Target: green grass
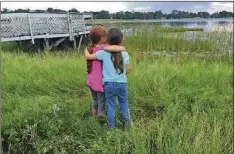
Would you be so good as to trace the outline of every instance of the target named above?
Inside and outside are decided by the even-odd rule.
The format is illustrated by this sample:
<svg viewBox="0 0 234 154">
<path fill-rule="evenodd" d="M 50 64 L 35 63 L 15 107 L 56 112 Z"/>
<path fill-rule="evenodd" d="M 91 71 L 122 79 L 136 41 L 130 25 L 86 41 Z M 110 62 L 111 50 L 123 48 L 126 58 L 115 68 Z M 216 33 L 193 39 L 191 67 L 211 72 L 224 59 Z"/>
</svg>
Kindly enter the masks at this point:
<svg viewBox="0 0 234 154">
<path fill-rule="evenodd" d="M 157 27 L 141 26 L 143 33 L 135 28 L 133 30 L 134 35 L 124 36 L 124 44 L 131 57 L 131 64 L 132 70 L 128 77 L 128 87 L 130 111 L 132 119 L 132 128 L 128 131 L 123 131 L 120 110 L 117 110 L 117 128 L 113 131 L 109 132 L 106 124 L 102 125 L 96 119 L 91 117 L 91 96 L 89 90 L 86 86 L 86 62 L 82 53 L 71 51 L 52 53 L 47 52 L 36 54 L 21 52 L 15 43 L 2 44 L 2 62 L 2 109 L 3 113 L 2 128 L 2 137 L 4 141 L 4 147 L 9 147 L 9 153 L 24 153 L 68 154 L 72 153 L 109 154 L 131 154 L 182 153 L 213 153 L 233 154 L 233 109 L 232 105 L 233 97 L 233 60 L 231 56 L 218 56 L 218 54 L 226 51 L 227 44 L 226 40 L 228 35 L 220 35 L 216 33 L 197 33 L 202 36 L 209 36 L 208 40 L 197 39 L 191 40 L 183 40 L 183 33 L 166 33 Z M 190 56 L 179 54 L 175 57 L 144 54 L 140 53 L 146 51 L 166 51 L 182 53 L 187 52 Z M 213 55 L 200 57 L 191 54 L 194 53 L 204 53 L 208 51 Z M 216 39 L 220 42 L 217 46 Z"/>
<path fill-rule="evenodd" d="M 178 32 L 180 29 L 184 30 L 187 28 L 175 27 L 168 27 L 166 28 L 159 25 L 154 26 L 150 25 L 149 26 L 145 25 L 143 25 L 136 27 L 132 28 L 131 35 L 124 38 L 124 45 L 135 51 L 145 51 L 145 50 L 149 51 L 153 50 L 160 51 L 183 52 L 205 52 L 220 53 L 224 53 L 232 51 L 232 47 L 230 43 L 231 42 L 230 38 L 231 34 L 230 32 L 209 32 L 193 31 L 189 34 L 185 35 L 186 33 L 182 32 Z M 171 31 L 169 33 L 164 31 Z M 174 31 L 178 29 L 178 31 Z"/>
<path fill-rule="evenodd" d="M 164 32 L 179 32 L 194 31 L 202 31 L 205 29 L 201 28 L 188 28 L 180 26 L 174 26 L 170 27 L 161 27 L 160 26 L 159 31 Z"/>
<path fill-rule="evenodd" d="M 232 113 L 232 61 L 231 57 L 219 59 L 206 59 L 182 57 L 172 58 L 145 56 L 134 56 L 130 51 L 132 70 L 128 77 L 129 101 L 133 125 L 130 131 L 123 131 L 121 128 L 121 118 L 118 111 L 117 129 L 112 132 L 108 132 L 106 126 L 99 125 L 98 121 L 90 117 L 90 108 L 91 98 L 89 92 L 85 84 L 85 61 L 82 54 L 70 52 L 66 53 L 35 55 L 16 53 L 2 52 L 2 88 L 3 116 L 2 137 L 10 145 L 10 153 L 102 153 L 106 154 L 111 153 L 125 153 L 129 152 L 138 154 L 154 152 L 165 153 L 233 153 L 232 142 L 233 142 Z"/>
</svg>

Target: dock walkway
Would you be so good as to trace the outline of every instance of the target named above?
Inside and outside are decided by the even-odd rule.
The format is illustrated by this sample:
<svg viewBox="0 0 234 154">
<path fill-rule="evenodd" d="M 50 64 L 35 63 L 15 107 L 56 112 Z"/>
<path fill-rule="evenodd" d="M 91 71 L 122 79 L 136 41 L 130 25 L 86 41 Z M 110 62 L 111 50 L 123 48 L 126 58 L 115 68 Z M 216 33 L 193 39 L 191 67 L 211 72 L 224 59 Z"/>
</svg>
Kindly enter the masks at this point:
<svg viewBox="0 0 234 154">
<path fill-rule="evenodd" d="M 91 30 L 92 25 L 87 25 L 85 21 L 91 19 L 93 19 L 92 14 L 79 14 L 69 13 L 65 14 L 47 13 L 11 13 L 7 14 L 1 14 L 1 42 L 18 41 L 30 40 L 33 45 L 36 39 L 44 39 L 48 50 L 51 46 L 48 42 L 49 39 L 54 38 L 58 38 L 57 42 L 54 42 L 52 46 L 59 44 L 64 39 L 69 37 L 70 41 L 73 41 L 76 47 L 76 38 L 82 39 L 84 34 L 85 36 L 89 33 L 90 28 Z"/>
</svg>

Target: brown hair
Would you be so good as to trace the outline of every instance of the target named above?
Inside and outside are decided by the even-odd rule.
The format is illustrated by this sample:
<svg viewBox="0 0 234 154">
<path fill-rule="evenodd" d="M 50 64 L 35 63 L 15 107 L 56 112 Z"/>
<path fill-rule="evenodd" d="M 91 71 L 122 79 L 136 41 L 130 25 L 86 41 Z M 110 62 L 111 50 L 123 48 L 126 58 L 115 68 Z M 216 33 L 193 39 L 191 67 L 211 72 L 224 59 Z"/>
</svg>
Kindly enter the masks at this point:
<svg viewBox="0 0 234 154">
<path fill-rule="evenodd" d="M 90 44 L 87 48 L 88 51 L 91 55 L 93 52 L 93 48 L 100 42 L 101 38 L 106 36 L 106 29 L 102 26 L 94 26 L 90 31 L 89 36 L 90 40 L 91 38 L 92 44 Z M 87 72 L 90 73 L 92 68 L 92 60 L 87 60 Z"/>
<path fill-rule="evenodd" d="M 107 40 L 108 44 L 113 45 L 119 45 L 121 44 L 123 39 L 123 35 L 120 29 L 116 28 L 112 28 L 108 31 L 107 36 Z M 111 59 L 116 70 L 118 74 L 122 74 L 123 72 L 123 58 L 121 52 L 115 52 L 117 53 L 112 52 L 111 55 Z"/>
</svg>

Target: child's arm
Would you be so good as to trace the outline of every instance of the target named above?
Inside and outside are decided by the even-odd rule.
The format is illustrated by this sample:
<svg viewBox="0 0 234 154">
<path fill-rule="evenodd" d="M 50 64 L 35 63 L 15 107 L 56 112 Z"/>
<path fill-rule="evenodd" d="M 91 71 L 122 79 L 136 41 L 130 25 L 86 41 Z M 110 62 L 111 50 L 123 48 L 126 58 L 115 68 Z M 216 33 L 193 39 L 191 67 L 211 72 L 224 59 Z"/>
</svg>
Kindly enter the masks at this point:
<svg viewBox="0 0 234 154">
<path fill-rule="evenodd" d="M 125 49 L 125 47 L 124 46 L 112 45 L 108 45 L 104 47 L 103 50 L 110 52 L 118 52 L 126 50 Z"/>
<path fill-rule="evenodd" d="M 87 49 L 86 47 L 85 52 L 85 58 L 88 60 L 93 60 L 97 59 L 95 52 L 94 54 L 90 54 Z"/>
<path fill-rule="evenodd" d="M 127 74 L 131 71 L 130 66 L 130 58 L 127 52 L 125 50 L 123 53 L 124 59 L 126 66 L 126 74 Z"/>
<path fill-rule="evenodd" d="M 126 64 L 126 72 L 127 74 L 132 70 L 130 68 L 130 64 Z"/>
<path fill-rule="evenodd" d="M 119 52 L 125 50 L 125 47 L 123 46 L 113 45 L 110 45 L 106 46 L 102 49 L 109 52 Z M 87 60 L 93 60 L 97 59 L 96 53 L 92 54 L 89 53 L 86 47 L 85 52 L 85 56 Z"/>
</svg>

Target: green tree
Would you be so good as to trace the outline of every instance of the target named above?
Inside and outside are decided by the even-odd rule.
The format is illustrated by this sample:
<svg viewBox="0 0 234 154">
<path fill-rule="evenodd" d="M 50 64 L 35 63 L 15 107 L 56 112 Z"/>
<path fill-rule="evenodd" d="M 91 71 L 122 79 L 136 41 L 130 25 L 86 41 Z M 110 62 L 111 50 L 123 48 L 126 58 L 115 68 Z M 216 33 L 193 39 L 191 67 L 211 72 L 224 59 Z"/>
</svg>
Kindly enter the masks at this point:
<svg viewBox="0 0 234 154">
<path fill-rule="evenodd" d="M 154 19 L 154 12 L 148 12 L 146 13 L 145 14 L 145 19 Z"/>
<path fill-rule="evenodd" d="M 172 10 L 171 14 L 173 19 L 179 18 L 178 14 L 179 14 L 178 10 Z"/>
<path fill-rule="evenodd" d="M 211 15 L 211 18 L 220 18 L 220 16 L 218 12 L 214 13 Z"/>
<path fill-rule="evenodd" d="M 124 17 L 124 12 L 122 11 L 118 12 L 116 14 L 116 19 L 123 19 Z"/>
<path fill-rule="evenodd" d="M 154 14 L 154 18 L 157 19 L 162 19 L 163 15 L 162 11 L 160 9 L 158 12 L 157 10 Z"/>
<path fill-rule="evenodd" d="M 100 15 L 99 13 L 100 19 L 110 19 L 110 16 L 109 11 L 105 11 L 104 10 L 100 11 Z"/>
<path fill-rule="evenodd" d="M 203 18 L 210 18 L 210 14 L 207 12 L 198 12 L 197 15 L 198 13 L 198 17 Z"/>
<path fill-rule="evenodd" d="M 75 8 L 71 8 L 73 9 L 68 10 L 68 12 L 81 13 Z"/>
<path fill-rule="evenodd" d="M 18 9 L 13 12 L 17 13 L 29 13 L 30 11 L 30 9 Z"/>
<path fill-rule="evenodd" d="M 67 11 L 59 9 L 54 9 L 53 12 L 56 13 L 66 13 Z"/>
<path fill-rule="evenodd" d="M 47 8 L 46 12 L 52 13 L 53 11 L 54 13 L 54 9 L 52 8 Z"/>
<path fill-rule="evenodd" d="M 232 17 L 232 13 L 230 12 L 225 11 L 221 11 L 220 13 L 219 11 L 219 16 L 222 18 L 228 18 Z"/>
<path fill-rule="evenodd" d="M 140 12 L 134 12 L 133 14 L 133 18 L 136 19 L 141 19 L 142 13 Z"/>
<path fill-rule="evenodd" d="M 36 9 L 38 10 L 33 11 L 37 13 L 42 13 L 46 11 L 44 10 Z"/>
<path fill-rule="evenodd" d="M 10 10 L 6 8 L 2 8 L 4 9 L 0 12 L 2 13 L 6 13 L 10 12 Z"/>
<path fill-rule="evenodd" d="M 133 14 L 131 12 L 127 11 L 124 13 L 124 17 L 122 18 L 127 19 L 133 19 Z"/>
</svg>

